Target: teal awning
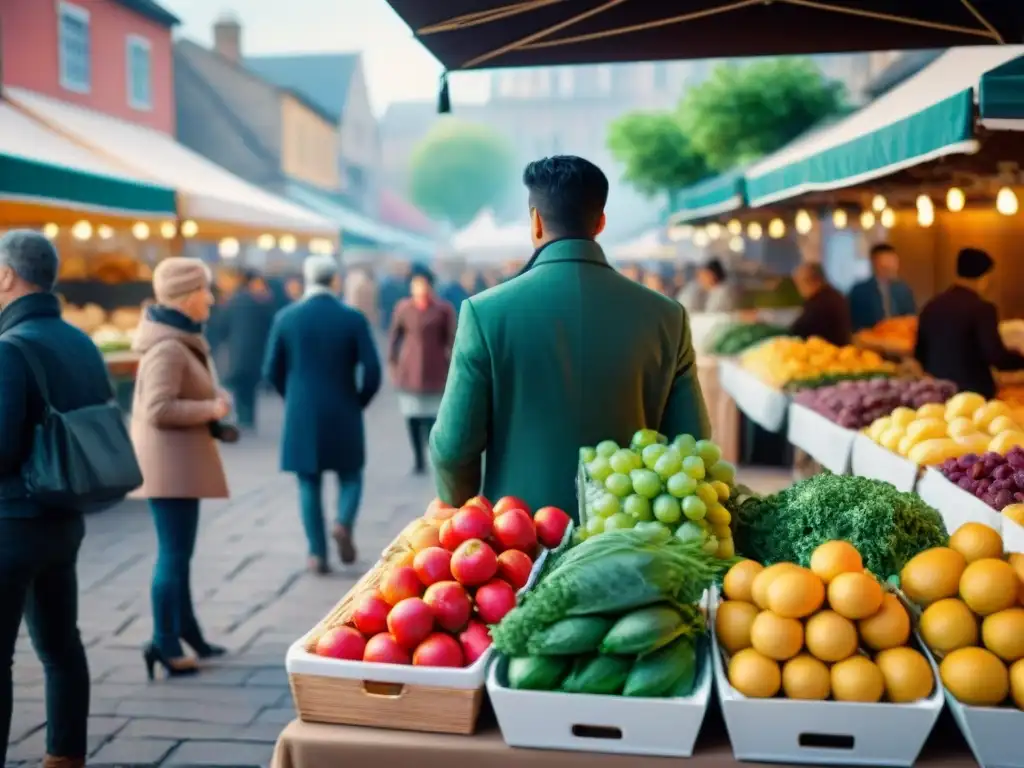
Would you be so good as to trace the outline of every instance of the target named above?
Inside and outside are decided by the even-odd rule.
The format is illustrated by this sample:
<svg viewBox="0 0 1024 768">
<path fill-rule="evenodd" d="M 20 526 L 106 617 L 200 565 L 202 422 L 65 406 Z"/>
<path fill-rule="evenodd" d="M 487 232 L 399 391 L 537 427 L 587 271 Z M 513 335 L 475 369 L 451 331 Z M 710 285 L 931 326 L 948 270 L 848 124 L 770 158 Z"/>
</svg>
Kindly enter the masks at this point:
<svg viewBox="0 0 1024 768">
<path fill-rule="evenodd" d="M 341 231 L 342 250 L 348 245 L 398 250 L 421 256 L 433 256 L 437 246 L 428 239 L 408 233 L 378 222 L 351 208 L 336 195 L 295 182 L 289 182 L 285 189 L 286 196 L 296 203 L 303 206 L 336 223 Z"/>
<path fill-rule="evenodd" d="M 811 192 L 844 188 L 885 176 L 906 168 L 945 156 L 976 153 L 979 145 L 974 136 L 974 95 L 984 75 L 1021 56 L 1024 51 L 1021 46 L 992 46 L 994 47 L 951 49 L 917 74 L 845 118 L 801 138 L 750 167 L 746 174 L 746 192 L 751 206 L 757 207 Z"/>
<path fill-rule="evenodd" d="M 1024 120 L 1024 54 L 984 74 L 981 79 L 978 96 L 979 113 L 983 121 L 998 120 L 1006 120 L 1019 121 Z"/>
<path fill-rule="evenodd" d="M 736 210 L 742 207 L 745 201 L 745 182 L 742 169 L 734 169 L 698 183 L 678 193 L 675 199 L 677 209 L 671 216 L 672 223 L 683 223 Z"/>
<path fill-rule="evenodd" d="M 96 154 L 59 134 L 9 104 L 0 102 L 0 199 L 129 217 L 138 216 L 176 216 L 174 190 L 132 176 Z"/>
</svg>

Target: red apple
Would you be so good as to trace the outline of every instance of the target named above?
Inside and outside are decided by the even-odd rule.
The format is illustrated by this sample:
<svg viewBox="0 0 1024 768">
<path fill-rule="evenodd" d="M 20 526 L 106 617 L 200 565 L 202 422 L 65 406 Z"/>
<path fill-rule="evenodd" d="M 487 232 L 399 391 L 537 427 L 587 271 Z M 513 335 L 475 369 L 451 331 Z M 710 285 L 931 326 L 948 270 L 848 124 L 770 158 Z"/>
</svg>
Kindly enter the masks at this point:
<svg viewBox="0 0 1024 768">
<path fill-rule="evenodd" d="M 412 597 L 403 600 L 393 607 L 388 616 L 387 625 L 389 632 L 404 648 L 413 649 L 429 635 L 434 627 L 434 618 L 433 613 L 425 601 L 417 597 Z"/>
<path fill-rule="evenodd" d="M 517 497 L 511 496 L 505 496 L 498 500 L 493 507 L 493 512 L 496 517 L 512 509 L 519 509 L 524 511 L 529 515 L 530 509 L 526 502 Z"/>
<path fill-rule="evenodd" d="M 387 633 L 381 633 L 370 638 L 366 643 L 363 661 L 370 662 L 394 664 L 410 664 L 410 656 L 407 650 L 401 646 L 393 636 Z"/>
<path fill-rule="evenodd" d="M 461 508 L 450 520 L 451 534 L 459 544 L 472 539 L 486 540 L 493 532 L 492 519 L 489 513 L 474 504 Z"/>
<path fill-rule="evenodd" d="M 494 579 L 476 589 L 475 600 L 478 614 L 483 622 L 487 624 L 497 624 L 510 611 L 516 606 L 516 594 L 512 587 L 506 582 L 499 579 Z"/>
<path fill-rule="evenodd" d="M 441 547 L 430 547 L 417 553 L 413 561 L 413 567 L 423 585 L 428 587 L 433 584 L 443 581 L 449 581 L 451 577 L 450 565 L 452 553 Z"/>
<path fill-rule="evenodd" d="M 472 539 L 461 544 L 452 555 L 451 568 L 452 574 L 456 581 L 465 586 L 473 586 L 485 583 L 495 576 L 497 569 L 497 557 L 493 549 L 484 542 L 478 539 Z"/>
<path fill-rule="evenodd" d="M 479 507 L 493 517 L 494 509 L 490 502 L 483 496 L 479 495 L 473 497 L 463 504 L 463 508 L 467 506 L 477 506 Z"/>
<path fill-rule="evenodd" d="M 472 609 L 472 603 L 467 592 L 462 585 L 454 581 L 441 581 L 428 587 L 424 595 L 423 600 L 432 610 L 435 621 L 441 628 L 451 632 L 457 631 L 463 628 L 469 620 Z"/>
<path fill-rule="evenodd" d="M 499 577 L 509 583 L 516 591 L 526 586 L 534 563 L 529 556 L 523 552 L 515 549 L 509 549 L 497 556 Z"/>
<path fill-rule="evenodd" d="M 405 599 L 420 596 L 423 590 L 423 586 L 414 568 L 410 566 L 404 565 L 389 569 L 381 579 L 379 590 L 383 599 L 393 606 Z"/>
<path fill-rule="evenodd" d="M 353 613 L 352 620 L 358 630 L 368 637 L 387 631 L 387 616 L 392 606 L 378 593 L 374 592 L 363 596 L 358 602 Z"/>
<path fill-rule="evenodd" d="M 423 517 L 436 526 L 440 526 L 444 521 L 450 519 L 458 509 L 442 501 L 437 497 L 429 504 Z"/>
<path fill-rule="evenodd" d="M 553 549 L 559 546 L 571 521 L 570 515 L 557 507 L 547 506 L 538 510 L 533 518 L 538 537 L 541 544 L 549 549 Z"/>
<path fill-rule="evenodd" d="M 329 630 L 318 640 L 316 647 L 316 654 L 323 657 L 357 661 L 363 658 L 367 642 L 361 632 L 350 626 L 340 626 Z"/>
<path fill-rule="evenodd" d="M 454 551 L 461 542 L 456 533 L 452 525 L 452 519 L 443 521 L 439 530 L 439 540 L 442 547 L 450 551 Z"/>
<path fill-rule="evenodd" d="M 458 638 L 463 651 L 466 665 L 472 665 L 491 646 L 492 641 L 486 626 L 476 621 L 471 621 L 464 631 L 459 634 Z"/>
<path fill-rule="evenodd" d="M 447 667 L 462 667 L 464 663 L 463 652 L 459 642 L 449 635 L 442 633 L 434 633 L 427 637 L 415 650 L 412 657 L 412 664 L 418 666 Z"/>
<path fill-rule="evenodd" d="M 493 523 L 494 536 L 503 549 L 513 549 L 525 552 L 533 552 L 537 544 L 537 535 L 533 521 L 527 512 L 521 509 L 511 509 L 496 516 Z"/>
</svg>

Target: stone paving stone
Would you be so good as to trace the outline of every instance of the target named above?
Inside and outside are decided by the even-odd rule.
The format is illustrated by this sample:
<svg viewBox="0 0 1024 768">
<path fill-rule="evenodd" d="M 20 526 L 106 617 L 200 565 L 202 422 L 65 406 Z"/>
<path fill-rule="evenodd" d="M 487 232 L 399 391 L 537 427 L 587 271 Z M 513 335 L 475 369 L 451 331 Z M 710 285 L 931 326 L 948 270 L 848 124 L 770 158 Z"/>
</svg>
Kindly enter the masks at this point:
<svg viewBox="0 0 1024 768">
<path fill-rule="evenodd" d="M 283 726 L 289 723 L 297 717 L 294 706 L 287 706 L 285 707 L 264 709 L 256 718 L 255 723 L 271 723 Z"/>
<path fill-rule="evenodd" d="M 288 678 L 286 670 L 282 669 L 260 669 L 248 677 L 245 681 L 246 686 L 271 686 L 280 688 L 288 685 Z"/>
<path fill-rule="evenodd" d="M 250 744 L 234 742 L 209 742 L 194 741 L 183 743 L 167 757 L 164 766 L 201 766 L 242 767 L 247 768 L 251 766 L 258 768 L 269 765 L 274 749 L 272 744 Z"/>
<path fill-rule="evenodd" d="M 275 743 L 282 727 L 276 723 L 264 723 L 247 726 L 236 726 L 198 722 L 186 722 L 145 718 L 131 720 L 119 735 L 119 738 L 172 738 L 184 741 L 199 740 L 230 741 L 243 741 L 267 743 Z"/>
<path fill-rule="evenodd" d="M 118 707 L 118 715 L 131 718 L 144 717 L 234 725 L 245 725 L 253 721 L 261 709 L 261 705 L 247 702 L 208 702 L 196 700 L 158 700 L 132 699 L 122 701 Z"/>
<path fill-rule="evenodd" d="M 159 765 L 172 749 L 178 744 L 178 740 L 164 739 L 114 739 L 103 746 L 96 755 L 92 756 L 88 762 L 89 766 L 117 766 L 121 768 L 127 768 L 131 766 L 154 766 Z"/>
</svg>

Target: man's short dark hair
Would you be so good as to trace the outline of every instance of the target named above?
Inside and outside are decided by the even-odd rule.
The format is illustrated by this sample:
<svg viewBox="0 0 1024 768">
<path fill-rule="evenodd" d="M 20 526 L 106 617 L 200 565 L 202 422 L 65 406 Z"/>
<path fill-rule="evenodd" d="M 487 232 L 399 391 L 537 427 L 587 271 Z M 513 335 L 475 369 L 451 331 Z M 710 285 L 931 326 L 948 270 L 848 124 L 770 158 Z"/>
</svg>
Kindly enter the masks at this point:
<svg viewBox="0 0 1024 768">
<path fill-rule="evenodd" d="M 252 287 L 257 282 L 263 278 L 261 274 L 258 270 L 248 267 L 242 269 L 241 277 L 243 284 L 248 287 Z"/>
<path fill-rule="evenodd" d="M 609 185 L 606 175 L 594 164 L 577 156 L 555 156 L 541 159 L 527 164 L 523 174 L 523 182 L 529 191 L 529 203 L 531 208 L 536 209 L 549 233 L 556 237 L 569 237 L 592 238 L 596 231 L 608 197 Z"/>
<path fill-rule="evenodd" d="M 8 266 L 22 280 L 39 290 L 48 292 L 52 291 L 56 284 L 59 270 L 59 257 L 53 244 L 40 233 L 33 230 L 24 229 L 10 231 L 0 239 L 0 266 Z"/>
<path fill-rule="evenodd" d="M 712 274 L 717 282 L 721 283 L 725 281 L 727 277 L 726 271 L 721 261 L 714 257 L 705 263 L 702 268 Z"/>
<path fill-rule="evenodd" d="M 884 242 L 873 245 L 870 249 L 869 256 L 871 261 L 875 260 L 880 256 L 887 253 L 896 253 L 896 249 L 889 243 Z"/>
</svg>

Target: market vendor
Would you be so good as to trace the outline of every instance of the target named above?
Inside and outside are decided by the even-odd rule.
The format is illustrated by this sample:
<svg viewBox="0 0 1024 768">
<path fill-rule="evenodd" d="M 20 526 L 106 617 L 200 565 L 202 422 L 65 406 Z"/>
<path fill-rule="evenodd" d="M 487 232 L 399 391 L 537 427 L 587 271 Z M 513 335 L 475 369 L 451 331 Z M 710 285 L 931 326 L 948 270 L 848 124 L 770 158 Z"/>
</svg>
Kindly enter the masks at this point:
<svg viewBox="0 0 1024 768">
<path fill-rule="evenodd" d="M 726 313 L 735 311 L 738 307 L 737 297 L 732 285 L 728 281 L 726 271 L 720 259 L 714 258 L 702 264 L 697 273 L 697 280 L 703 291 L 704 296 L 703 311 L 708 312 Z"/>
<path fill-rule="evenodd" d="M 980 249 L 966 248 L 960 251 L 957 258 L 957 276 L 955 284 L 929 301 L 922 310 L 919 323 L 915 357 L 928 375 L 955 382 L 959 390 L 975 392 L 987 398 L 994 397 L 997 389 L 991 369 L 1010 371 L 1024 370 L 1024 356 L 1005 347 L 998 329 L 998 313 L 995 305 L 983 298 L 989 286 L 994 263 L 990 255 Z"/>
<path fill-rule="evenodd" d="M 790 328 L 790 334 L 803 338 L 819 337 L 837 346 L 842 346 L 850 343 L 852 336 L 851 330 L 850 311 L 845 297 L 829 283 L 821 265 L 817 263 L 806 262 L 798 266 L 793 276 L 794 282 L 805 303 L 801 312 Z"/>
<path fill-rule="evenodd" d="M 430 443 L 439 497 L 447 503 L 460 505 L 482 491 L 489 499 L 515 494 L 535 509 L 552 504 L 575 516 L 577 507 L 575 482 L 579 448 L 611 437 L 626 445 L 637 430 L 648 426 L 670 435 L 689 433 L 701 438 L 709 436 L 708 418 L 700 388 L 686 313 L 677 302 L 639 285 L 612 269 L 595 237 L 604 229 L 608 181 L 598 166 L 578 157 L 558 156 L 529 163 L 522 177 L 528 192 L 534 254 L 518 278 L 466 300 L 462 305 L 447 383 Z"/>
<path fill-rule="evenodd" d="M 870 248 L 870 259 L 872 271 L 872 277 L 853 286 L 849 294 L 850 315 L 854 332 L 872 328 L 884 319 L 914 315 L 916 311 L 915 299 L 909 286 L 899 278 L 899 257 L 894 247 L 887 243 L 879 243 Z"/>
</svg>

